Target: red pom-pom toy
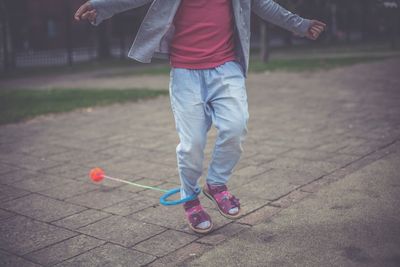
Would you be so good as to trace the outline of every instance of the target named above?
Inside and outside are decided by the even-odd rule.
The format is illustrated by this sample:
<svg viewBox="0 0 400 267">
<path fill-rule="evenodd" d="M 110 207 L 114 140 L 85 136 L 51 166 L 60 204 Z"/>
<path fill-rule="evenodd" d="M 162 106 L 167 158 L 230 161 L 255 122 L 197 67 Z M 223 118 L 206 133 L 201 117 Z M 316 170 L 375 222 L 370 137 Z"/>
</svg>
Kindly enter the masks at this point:
<svg viewBox="0 0 400 267">
<path fill-rule="evenodd" d="M 90 176 L 91 180 L 95 182 L 99 182 L 103 180 L 105 176 L 105 175 L 104 171 L 100 168 L 96 167 L 96 168 L 91 169 L 89 176 Z"/>
</svg>

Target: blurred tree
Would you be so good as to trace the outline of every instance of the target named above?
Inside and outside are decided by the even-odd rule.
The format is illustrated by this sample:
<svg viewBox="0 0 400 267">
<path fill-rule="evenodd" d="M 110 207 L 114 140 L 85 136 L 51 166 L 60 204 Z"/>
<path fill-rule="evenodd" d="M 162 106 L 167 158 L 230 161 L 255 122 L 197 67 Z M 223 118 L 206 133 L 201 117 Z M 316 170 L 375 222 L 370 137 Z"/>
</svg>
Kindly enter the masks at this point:
<svg viewBox="0 0 400 267">
<path fill-rule="evenodd" d="M 109 40 L 108 27 L 108 21 L 103 21 L 96 29 L 97 43 L 97 47 L 98 59 L 100 60 L 107 59 L 111 57 L 110 44 Z"/>
<path fill-rule="evenodd" d="M 400 15 L 400 0 L 383 0 L 380 4 L 381 8 L 383 9 L 383 13 L 387 19 L 387 34 L 389 38 L 391 45 L 393 49 L 397 48 L 398 44 L 399 25 L 400 21 L 399 19 Z"/>
<path fill-rule="evenodd" d="M 269 58 L 269 24 L 261 19 L 260 20 L 260 60 L 265 63 L 268 62 Z"/>
</svg>

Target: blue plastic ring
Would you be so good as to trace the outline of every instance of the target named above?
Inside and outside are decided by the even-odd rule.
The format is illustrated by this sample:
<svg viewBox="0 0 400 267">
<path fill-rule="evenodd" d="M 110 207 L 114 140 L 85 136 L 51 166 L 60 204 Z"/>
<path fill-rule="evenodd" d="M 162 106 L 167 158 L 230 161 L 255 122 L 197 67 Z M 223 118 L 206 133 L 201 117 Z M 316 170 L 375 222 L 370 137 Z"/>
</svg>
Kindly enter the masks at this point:
<svg viewBox="0 0 400 267">
<path fill-rule="evenodd" d="M 195 195 L 189 196 L 183 199 L 178 200 L 174 200 L 168 201 L 167 199 L 173 195 L 178 193 L 180 192 L 180 188 L 175 188 L 170 190 L 162 196 L 160 198 L 160 202 L 161 204 L 166 206 L 177 205 L 193 200 L 197 198 L 197 194 Z"/>
</svg>

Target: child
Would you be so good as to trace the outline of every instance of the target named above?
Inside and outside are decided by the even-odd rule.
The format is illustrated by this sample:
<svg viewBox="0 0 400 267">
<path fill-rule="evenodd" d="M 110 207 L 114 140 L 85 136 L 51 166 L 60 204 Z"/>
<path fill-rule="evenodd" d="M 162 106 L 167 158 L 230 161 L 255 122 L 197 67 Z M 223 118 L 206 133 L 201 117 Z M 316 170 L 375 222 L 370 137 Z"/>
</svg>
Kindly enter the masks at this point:
<svg viewBox="0 0 400 267">
<path fill-rule="evenodd" d="M 199 194 L 201 190 L 198 184 L 198 180 L 202 173 L 202 169 L 207 133 L 212 123 L 219 130 L 203 191 L 205 195 L 213 201 L 222 215 L 233 220 L 240 216 L 240 201 L 228 191 L 226 184 L 242 152 L 242 143 L 247 132 L 248 111 L 245 79 L 247 75 L 249 58 L 250 16 L 252 10 L 262 18 L 300 35 L 315 40 L 323 31 L 326 25 L 316 20 L 308 20 L 291 13 L 271 0 L 92 0 L 80 6 L 75 15 L 76 20 L 88 20 L 95 25 L 117 13 L 152 2 L 129 53 L 129 57 L 148 64 L 153 57 L 169 58 L 171 66 L 170 78 L 170 101 L 180 142 L 176 149 L 179 174 L 181 182 L 181 198 Z M 211 231 L 213 225 L 210 217 L 197 198 L 184 204 L 185 214 L 190 227 L 194 232 L 205 233 Z"/>
</svg>

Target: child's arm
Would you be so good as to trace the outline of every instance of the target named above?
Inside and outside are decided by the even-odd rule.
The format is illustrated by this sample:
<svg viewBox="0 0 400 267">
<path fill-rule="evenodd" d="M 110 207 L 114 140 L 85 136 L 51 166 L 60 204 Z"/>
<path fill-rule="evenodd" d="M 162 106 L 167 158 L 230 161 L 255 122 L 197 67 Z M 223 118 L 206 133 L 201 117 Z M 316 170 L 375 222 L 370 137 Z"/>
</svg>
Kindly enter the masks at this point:
<svg viewBox="0 0 400 267">
<path fill-rule="evenodd" d="M 103 20 L 107 19 L 118 13 L 131 9 L 139 7 L 148 3 L 152 2 L 154 0 L 90 0 L 82 5 L 76 12 L 74 17 L 77 21 L 82 20 L 89 20 L 92 24 L 96 25 L 100 24 Z"/>
<path fill-rule="evenodd" d="M 259 16 L 263 19 L 279 26 L 297 34 L 303 37 L 305 36 L 313 40 L 317 39 L 324 30 L 326 26 L 324 23 L 316 20 L 311 20 L 305 19 L 297 15 L 292 13 L 281 6 L 272 0 L 252 0 L 252 10 Z"/>
</svg>

